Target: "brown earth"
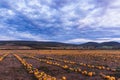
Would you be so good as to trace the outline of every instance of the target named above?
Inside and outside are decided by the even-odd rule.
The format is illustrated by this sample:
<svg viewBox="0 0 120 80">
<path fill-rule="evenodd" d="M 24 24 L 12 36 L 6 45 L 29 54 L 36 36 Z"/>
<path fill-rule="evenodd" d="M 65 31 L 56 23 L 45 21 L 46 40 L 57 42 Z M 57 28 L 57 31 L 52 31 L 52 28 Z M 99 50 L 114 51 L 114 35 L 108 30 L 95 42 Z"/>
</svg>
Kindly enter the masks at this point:
<svg viewBox="0 0 120 80">
<path fill-rule="evenodd" d="M 39 69 L 39 71 L 43 71 L 50 75 L 55 77 L 57 78 L 61 78 L 62 76 L 66 76 L 67 78 L 67 80 L 105 80 L 101 77 L 100 77 L 99 73 L 104 73 L 104 74 L 116 77 L 116 79 L 119 79 L 120 77 L 120 71 L 115 71 L 115 72 L 104 70 L 95 69 L 91 69 L 87 67 L 75 65 L 68 64 L 63 62 L 53 60 L 49 60 L 49 61 L 53 61 L 59 63 L 63 65 L 70 65 L 68 66 L 72 67 L 76 66 L 79 67 L 84 70 L 90 71 L 94 71 L 98 74 L 95 76 L 91 77 L 83 75 L 79 73 L 74 72 L 70 72 L 60 67 L 55 66 L 51 65 L 41 62 L 37 61 L 37 60 L 25 57 L 21 54 L 31 55 L 34 56 L 38 58 L 52 57 L 58 59 L 73 61 L 77 62 L 78 63 L 83 62 L 81 63 L 89 64 L 97 66 L 98 65 L 104 65 L 104 66 L 116 69 L 119 69 L 120 67 L 120 51 L 118 50 L 0 50 L 1 55 L 0 56 L 4 54 L 5 53 L 15 53 L 17 54 L 26 60 L 27 62 L 32 64 L 33 66 L 34 67 Z M 35 80 L 33 76 L 33 75 L 27 73 L 27 72 L 19 61 L 11 54 L 9 54 L 4 60 L 0 62 L 0 70 L 1 68 L 0 75 L 0 80 Z"/>
<path fill-rule="evenodd" d="M 0 80 L 35 80 L 35 77 L 34 79 L 33 75 L 27 73 L 27 72 L 19 61 L 11 54 L 9 54 L 4 60 L 0 62 Z"/>
</svg>

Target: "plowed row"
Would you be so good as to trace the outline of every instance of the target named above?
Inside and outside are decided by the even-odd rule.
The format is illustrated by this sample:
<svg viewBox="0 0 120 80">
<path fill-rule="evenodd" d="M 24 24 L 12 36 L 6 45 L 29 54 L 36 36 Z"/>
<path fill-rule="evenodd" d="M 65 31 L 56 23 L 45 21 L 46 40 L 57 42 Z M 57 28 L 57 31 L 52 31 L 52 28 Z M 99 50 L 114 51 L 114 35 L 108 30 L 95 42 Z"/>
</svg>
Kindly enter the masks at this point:
<svg viewBox="0 0 120 80">
<path fill-rule="evenodd" d="M 21 63 L 11 54 L 10 54 L 4 58 L 0 63 L 0 80 L 35 80 L 35 77 L 34 79 L 33 75 L 27 73 L 27 72 L 23 67 Z"/>
<path fill-rule="evenodd" d="M 98 54 L 94 53 L 82 54 L 83 53 L 77 54 L 59 54 L 55 54 L 33 53 L 12 53 L 10 54 L 0 54 L 0 80 L 119 80 L 120 78 L 120 54 L 112 54 L 112 53 L 108 55 L 107 53 L 102 53 Z"/>
</svg>

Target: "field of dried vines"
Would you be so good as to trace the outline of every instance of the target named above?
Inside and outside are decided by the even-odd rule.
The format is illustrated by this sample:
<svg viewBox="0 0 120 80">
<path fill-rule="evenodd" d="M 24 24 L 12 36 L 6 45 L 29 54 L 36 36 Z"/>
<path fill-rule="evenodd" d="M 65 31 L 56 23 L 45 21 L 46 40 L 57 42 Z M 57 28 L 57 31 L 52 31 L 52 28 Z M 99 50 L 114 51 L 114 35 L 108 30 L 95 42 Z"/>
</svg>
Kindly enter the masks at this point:
<svg viewBox="0 0 120 80">
<path fill-rule="evenodd" d="M 0 50 L 0 80 L 120 80 L 120 51 L 118 50 Z"/>
</svg>

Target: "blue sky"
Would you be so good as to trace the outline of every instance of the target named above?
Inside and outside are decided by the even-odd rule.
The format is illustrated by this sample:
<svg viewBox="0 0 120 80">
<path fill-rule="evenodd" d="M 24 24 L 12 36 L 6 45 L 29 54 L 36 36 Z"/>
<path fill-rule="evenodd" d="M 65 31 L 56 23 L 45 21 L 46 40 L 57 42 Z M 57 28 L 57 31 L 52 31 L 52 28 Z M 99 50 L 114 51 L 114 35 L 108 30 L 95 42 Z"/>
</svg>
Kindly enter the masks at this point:
<svg viewBox="0 0 120 80">
<path fill-rule="evenodd" d="M 0 0 L 0 40 L 26 40 L 45 41 L 53 41 L 69 43 L 75 43 L 94 42 L 116 41 L 120 42 L 120 0 Z"/>
</svg>

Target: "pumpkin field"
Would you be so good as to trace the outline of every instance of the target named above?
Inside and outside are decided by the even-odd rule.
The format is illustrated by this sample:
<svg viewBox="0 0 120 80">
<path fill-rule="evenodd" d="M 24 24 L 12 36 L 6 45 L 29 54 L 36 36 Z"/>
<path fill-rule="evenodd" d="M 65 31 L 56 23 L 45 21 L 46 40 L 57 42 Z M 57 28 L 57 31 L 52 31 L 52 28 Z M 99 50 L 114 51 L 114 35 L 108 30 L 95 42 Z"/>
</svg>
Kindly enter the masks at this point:
<svg viewBox="0 0 120 80">
<path fill-rule="evenodd" d="M 0 50 L 0 80 L 120 80 L 120 51 L 118 50 Z"/>
</svg>

